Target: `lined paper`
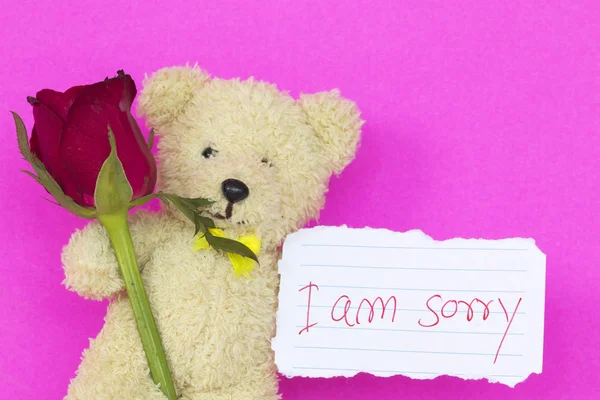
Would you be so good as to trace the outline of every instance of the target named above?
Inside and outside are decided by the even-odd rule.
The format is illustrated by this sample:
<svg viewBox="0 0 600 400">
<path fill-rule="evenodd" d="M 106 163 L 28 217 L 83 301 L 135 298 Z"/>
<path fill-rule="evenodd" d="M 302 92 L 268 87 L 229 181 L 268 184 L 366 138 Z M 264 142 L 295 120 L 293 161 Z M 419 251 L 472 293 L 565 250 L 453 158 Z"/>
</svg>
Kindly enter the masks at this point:
<svg viewBox="0 0 600 400">
<path fill-rule="evenodd" d="M 363 372 L 379 376 L 403 375 L 416 379 L 431 379 L 442 374 L 468 379 L 485 379 L 513 387 L 531 374 L 542 372 L 544 314 L 545 256 L 536 246 L 534 240 L 521 238 L 496 240 L 454 239 L 438 242 L 417 230 L 402 233 L 373 229 L 351 229 L 344 227 L 318 227 L 293 233 L 285 241 L 279 267 L 281 280 L 277 318 L 277 334 L 272 343 L 278 370 L 286 376 L 320 377 L 351 376 Z"/>
</svg>

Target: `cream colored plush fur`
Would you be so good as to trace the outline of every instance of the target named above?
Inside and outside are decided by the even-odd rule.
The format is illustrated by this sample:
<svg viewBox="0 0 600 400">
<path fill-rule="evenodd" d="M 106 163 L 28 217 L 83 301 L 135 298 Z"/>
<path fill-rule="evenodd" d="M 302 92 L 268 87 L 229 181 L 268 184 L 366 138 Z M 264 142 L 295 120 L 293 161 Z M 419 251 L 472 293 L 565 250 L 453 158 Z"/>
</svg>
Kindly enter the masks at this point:
<svg viewBox="0 0 600 400">
<path fill-rule="evenodd" d="M 240 179 L 249 186 L 249 197 L 234 205 L 231 219 L 214 221 L 230 236 L 255 233 L 263 240 L 259 264 L 251 274 L 251 279 L 235 276 L 227 256 L 212 249 L 192 251 L 193 226 L 169 206 L 158 213 L 138 212 L 131 217 L 131 230 L 145 285 L 164 345 L 178 394 L 185 400 L 232 399 L 278 399 L 277 376 L 269 341 L 274 335 L 278 285 L 277 262 L 283 237 L 319 215 L 331 173 L 339 173 L 354 157 L 362 124 L 355 104 L 340 97 L 337 91 L 302 96 L 295 100 L 272 85 L 250 79 L 245 81 L 212 78 L 198 67 L 163 68 L 146 79 L 139 101 L 139 111 L 159 136 L 159 181 L 161 190 L 187 197 L 205 197 L 216 201 L 206 215 L 224 214 L 227 203 L 221 191 L 221 183 L 228 178 Z M 104 229 L 95 222 L 75 233 L 63 253 L 66 287 L 89 299 L 111 298 L 103 329 L 87 350 L 66 398 L 70 400 L 102 400 L 106 399 L 161 400 L 166 399 L 152 382 L 116 260 Z M 206 159 L 202 153 L 209 146 L 216 151 Z"/>
</svg>

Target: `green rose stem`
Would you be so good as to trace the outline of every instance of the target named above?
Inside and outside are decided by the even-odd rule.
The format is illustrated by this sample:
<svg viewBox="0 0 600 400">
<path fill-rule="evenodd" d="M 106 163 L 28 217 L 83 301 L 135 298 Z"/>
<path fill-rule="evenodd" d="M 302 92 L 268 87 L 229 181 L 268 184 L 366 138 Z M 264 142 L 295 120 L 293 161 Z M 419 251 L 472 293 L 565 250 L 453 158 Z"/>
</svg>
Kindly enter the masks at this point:
<svg viewBox="0 0 600 400">
<path fill-rule="evenodd" d="M 98 175 L 94 196 L 98 220 L 106 229 L 116 256 L 125 285 L 150 371 L 152 377 L 169 400 L 177 400 L 177 396 L 157 327 L 150 306 L 149 300 L 142 281 L 138 263 L 135 254 L 127 219 L 133 192 L 125 174 L 122 164 L 117 155 L 115 138 L 109 126 L 109 138 L 111 150 Z"/>
<path fill-rule="evenodd" d="M 157 327 L 152 313 L 146 292 L 144 288 L 127 221 L 127 212 L 104 215 L 97 217 L 107 231 L 115 253 L 126 288 L 150 370 L 152 377 L 169 400 L 176 400 L 177 396 Z"/>
</svg>

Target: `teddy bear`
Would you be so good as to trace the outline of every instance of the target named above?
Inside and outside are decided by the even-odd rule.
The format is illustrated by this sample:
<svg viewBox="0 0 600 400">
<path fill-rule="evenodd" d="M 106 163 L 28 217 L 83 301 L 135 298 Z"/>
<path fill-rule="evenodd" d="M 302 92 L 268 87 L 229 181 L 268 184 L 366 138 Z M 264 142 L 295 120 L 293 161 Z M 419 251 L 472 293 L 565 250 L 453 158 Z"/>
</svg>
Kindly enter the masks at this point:
<svg viewBox="0 0 600 400">
<path fill-rule="evenodd" d="M 259 262 L 244 276 L 235 273 L 230 257 L 224 252 L 195 245 L 194 225 L 170 205 L 163 205 L 159 212 L 140 210 L 130 214 L 130 228 L 143 280 L 163 343 L 177 393 L 183 400 L 234 399 L 279 399 L 277 371 L 270 343 L 275 333 L 279 277 L 277 267 L 283 241 L 287 235 L 317 217 L 323 205 L 330 177 L 341 172 L 355 156 L 363 122 L 355 103 L 341 97 L 337 90 L 305 95 L 295 99 L 272 84 L 252 79 L 221 79 L 213 77 L 197 66 L 186 65 L 160 69 L 144 79 L 137 111 L 159 138 L 158 149 L 159 187 L 161 191 L 189 198 L 203 197 L 215 202 L 202 213 L 212 219 L 225 236 L 234 239 L 252 237 Z M 72 235 L 62 254 L 66 288 L 90 299 L 110 299 L 103 328 L 83 354 L 81 363 L 65 397 L 69 400 L 164 400 L 165 396 L 152 381 L 119 268 L 106 232 L 100 224 L 93 222 Z"/>
</svg>

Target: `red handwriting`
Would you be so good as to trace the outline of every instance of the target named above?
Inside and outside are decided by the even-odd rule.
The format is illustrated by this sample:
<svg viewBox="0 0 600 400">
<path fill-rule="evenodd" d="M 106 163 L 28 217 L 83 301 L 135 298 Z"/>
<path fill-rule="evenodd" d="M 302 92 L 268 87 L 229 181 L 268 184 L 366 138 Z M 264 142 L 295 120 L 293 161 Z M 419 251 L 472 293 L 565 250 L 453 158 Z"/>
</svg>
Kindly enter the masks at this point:
<svg viewBox="0 0 600 400">
<path fill-rule="evenodd" d="M 318 324 L 318 322 L 316 322 L 312 324 L 310 324 L 310 309 L 311 305 L 312 289 L 313 287 L 319 290 L 319 287 L 311 282 L 308 283 L 310 284 L 299 289 L 300 292 L 306 289 L 308 289 L 308 300 L 307 304 L 306 321 L 306 326 L 298 332 L 300 336 L 305 330 L 308 334 L 310 328 Z"/>
<path fill-rule="evenodd" d="M 459 312 L 459 306 L 464 304 L 466 307 L 466 319 L 470 322 L 474 316 L 474 303 L 480 303 L 483 307 L 483 319 L 484 321 L 488 319 L 490 314 L 490 304 L 494 301 L 492 300 L 488 301 L 487 303 L 478 298 L 474 298 L 468 303 L 463 300 L 449 300 L 443 303 L 440 310 L 441 317 L 448 319 L 453 317 Z M 426 307 L 433 315 L 435 321 L 429 324 L 423 324 L 421 319 L 418 320 L 418 324 L 423 327 L 429 328 L 437 325 L 440 321 L 440 316 L 432 307 L 433 301 L 438 298 L 440 303 L 444 302 L 440 294 L 435 294 L 426 301 Z"/>
<path fill-rule="evenodd" d="M 426 307 L 433 313 L 437 320 L 433 323 L 428 325 L 425 325 L 421 323 L 421 319 L 418 320 L 418 324 L 423 327 L 429 328 L 434 326 L 438 324 L 440 320 L 438 315 L 431 307 L 429 303 L 435 298 L 439 298 L 441 301 L 441 296 L 436 294 L 432 296 L 428 299 L 426 303 Z"/>
<path fill-rule="evenodd" d="M 346 295 L 342 295 L 335 302 L 331 310 L 331 316 L 332 320 L 338 322 L 343 320 L 348 327 L 352 327 L 361 324 L 360 319 L 360 313 L 362 308 L 365 303 L 368 305 L 368 322 L 371 323 L 375 316 L 375 308 L 378 302 L 381 304 L 382 311 L 381 314 L 381 319 L 384 319 L 387 310 L 390 303 L 393 301 L 393 308 L 391 321 L 394 323 L 397 309 L 397 300 L 395 296 L 391 296 L 384 302 L 383 298 L 378 296 L 372 302 L 367 298 L 361 299 L 355 315 L 353 319 L 356 323 L 351 323 L 348 319 L 351 308 L 352 300 Z M 336 318 L 336 310 L 341 300 L 345 300 L 342 315 Z"/>
<path fill-rule="evenodd" d="M 469 322 L 473 319 L 474 315 L 474 311 L 473 302 L 477 302 L 481 303 L 484 307 L 483 312 L 483 320 L 485 321 L 489 318 L 490 310 L 490 305 L 493 301 L 494 300 L 490 300 L 490 301 L 486 303 L 479 299 L 480 298 L 475 298 L 469 303 L 467 303 L 463 301 L 462 300 L 457 303 L 460 304 L 464 304 L 467 306 L 467 310 L 466 317 Z"/>
<path fill-rule="evenodd" d="M 348 313 L 351 307 L 351 301 L 349 297 L 345 295 L 341 295 L 336 301 L 333 306 L 331 310 L 331 319 L 337 322 L 344 320 L 344 323 L 348 326 L 353 328 L 354 324 L 352 324 L 348 321 L 347 316 L 348 318 Z M 335 314 L 335 311 L 338 304 L 342 299 L 346 299 L 342 316 L 340 318 L 336 318 L 334 314 Z"/>
<path fill-rule="evenodd" d="M 480 299 L 476 298 L 472 299 L 469 303 L 463 300 L 448 300 L 444 302 L 441 295 L 435 294 L 426 301 L 426 307 L 433 315 L 434 320 L 430 323 L 422 323 L 422 319 L 418 319 L 418 324 L 423 327 L 428 328 L 434 327 L 440 323 L 440 317 L 448 319 L 453 318 L 458 312 L 461 304 L 466 306 L 466 318 L 468 322 L 473 320 L 475 306 L 474 303 L 480 303 L 483 308 L 483 321 L 488 320 L 490 313 L 490 305 L 494 300 L 487 301 L 487 303 Z M 498 302 L 502 308 L 507 322 L 506 328 L 497 349 L 493 363 L 496 363 L 505 339 L 509 331 L 518 309 L 523 298 L 519 298 L 511 317 L 500 298 L 497 298 Z M 438 303 L 438 308 L 434 308 L 434 303 Z M 439 313 L 436 311 L 439 307 Z"/>
<path fill-rule="evenodd" d="M 516 314 L 519 306 L 522 300 L 520 297 L 511 316 L 509 321 L 508 316 L 508 314 L 506 309 L 500 298 L 498 298 L 498 300 L 505 314 L 508 323 L 505 331 L 499 345 L 495 355 L 494 364 L 496 363 L 499 354 L 504 341 L 513 321 Z"/>
<path fill-rule="evenodd" d="M 378 314 L 376 310 L 381 306 L 380 320 L 384 320 L 391 315 L 391 323 L 395 322 L 398 303 L 396 296 L 389 296 L 386 301 L 381 295 L 374 298 L 361 298 L 357 307 L 352 307 L 353 299 L 346 294 L 342 294 L 335 301 L 330 310 L 331 321 L 340 322 L 348 327 L 354 327 L 361 324 L 372 323 Z M 429 316 L 418 319 L 418 325 L 424 328 L 431 328 L 440 324 L 443 320 L 450 319 L 464 318 L 468 322 L 474 321 L 476 312 L 482 314 L 481 320 L 485 321 L 489 319 L 491 313 L 490 308 L 496 299 L 487 301 L 476 297 L 468 299 L 445 299 L 439 294 L 433 294 L 425 303 Z M 523 299 L 519 298 L 513 310 L 507 310 L 501 298 L 497 298 L 497 304 L 502 308 L 506 323 L 505 329 L 497 348 L 493 362 L 495 364 L 499 357 L 504 343 Z M 320 290 L 318 285 L 311 282 L 298 290 L 299 292 L 307 291 L 307 299 L 306 319 L 305 324 L 298 334 L 309 333 L 311 328 L 315 326 L 320 322 L 311 321 L 311 303 L 313 299 L 313 289 Z"/>
<path fill-rule="evenodd" d="M 360 325 L 359 317 L 362 305 L 366 302 L 369 307 L 369 312 L 368 321 L 370 324 L 373 320 L 375 312 L 375 306 L 378 301 L 381 303 L 382 311 L 381 315 L 381 319 L 383 319 L 389 302 L 393 300 L 394 304 L 392 317 L 390 321 L 394 322 L 396 314 L 397 308 L 397 301 L 395 296 L 390 296 L 385 303 L 381 297 L 377 297 L 372 303 L 366 298 L 362 299 L 359 305 L 356 316 L 356 323 Z"/>
</svg>

